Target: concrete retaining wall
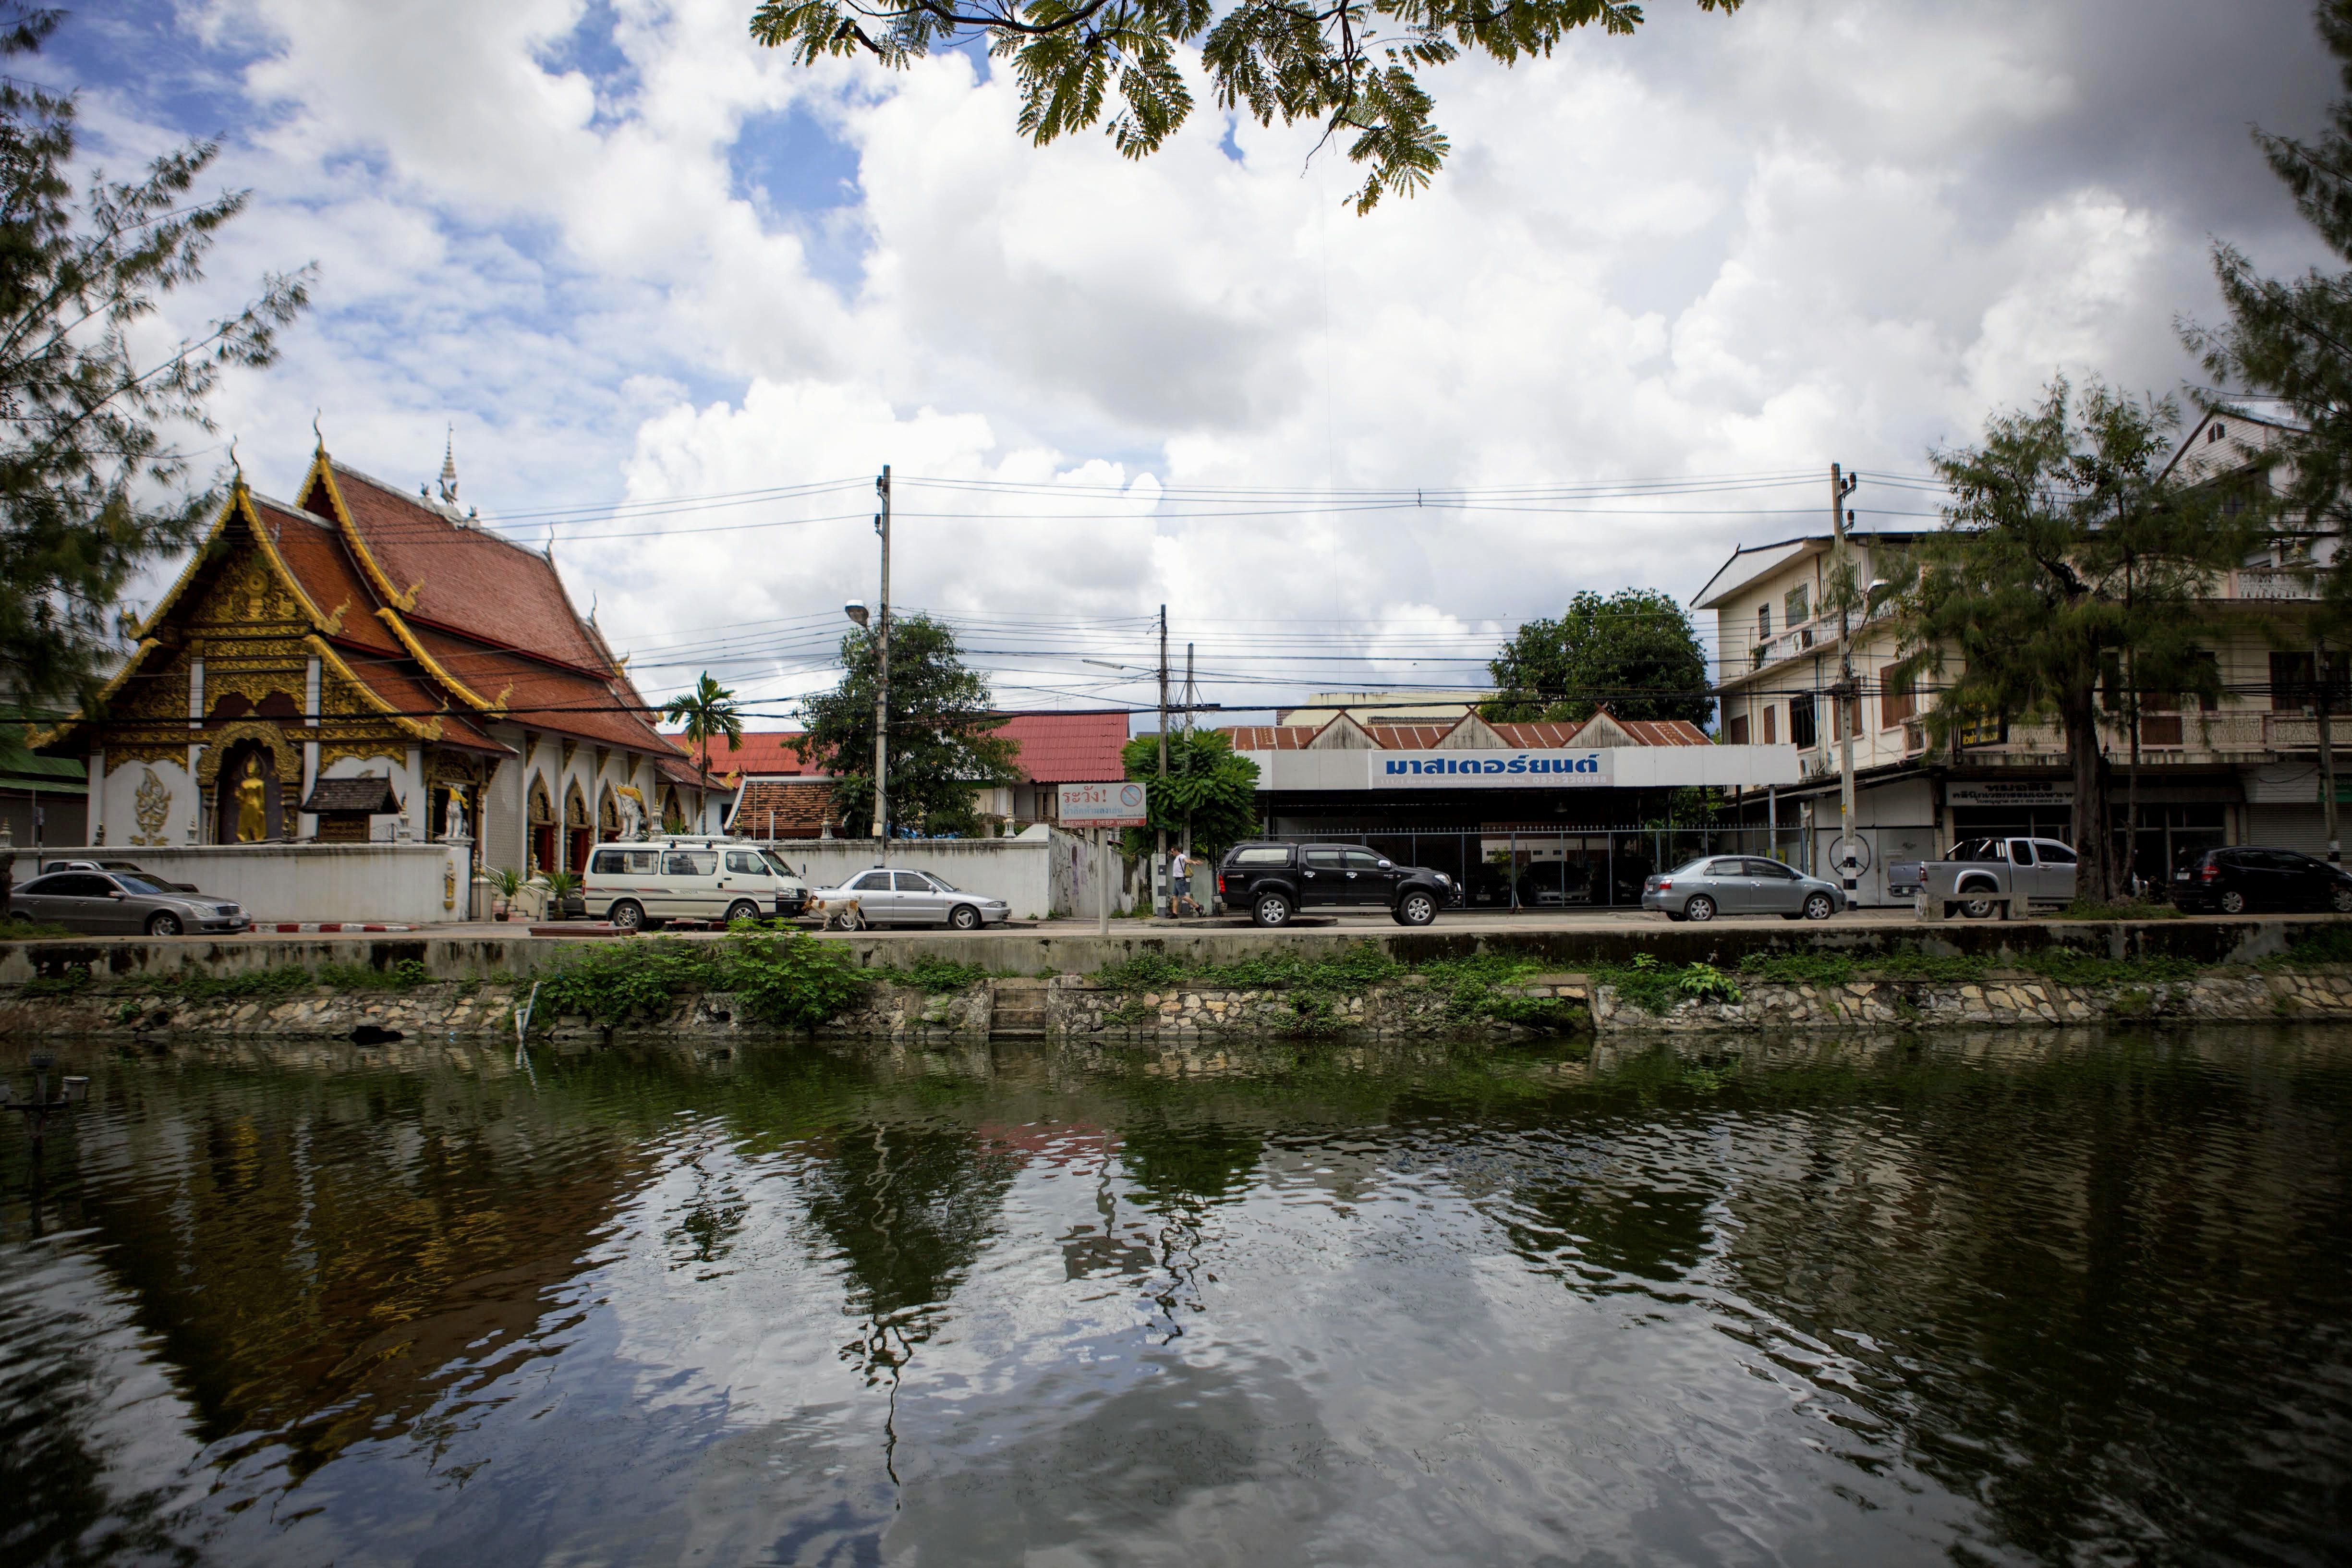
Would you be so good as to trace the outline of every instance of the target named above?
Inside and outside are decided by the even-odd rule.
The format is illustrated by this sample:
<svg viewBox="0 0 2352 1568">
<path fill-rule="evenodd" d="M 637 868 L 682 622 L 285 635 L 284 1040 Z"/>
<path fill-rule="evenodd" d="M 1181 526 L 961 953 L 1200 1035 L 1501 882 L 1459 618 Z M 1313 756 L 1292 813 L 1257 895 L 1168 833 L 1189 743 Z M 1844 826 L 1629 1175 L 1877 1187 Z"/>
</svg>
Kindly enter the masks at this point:
<svg viewBox="0 0 2352 1568">
<path fill-rule="evenodd" d="M 1599 987 L 1592 1005 L 1597 1028 L 1601 1034 L 1748 1033 L 1768 1030 L 1937 1026 L 2084 1026 L 2112 1020 L 2167 1019 L 2263 1021 L 2299 1017 L 2352 1017 L 2352 975 L 2336 973 L 2273 973 L 2233 971 L 2147 985 L 2066 985 L 2028 975 L 1992 976 L 1963 984 L 1863 979 L 1841 984 L 1769 984 L 1742 982 L 1739 1003 L 1683 1002 L 1663 1016 L 1626 1005 L 1607 986 Z"/>
<path fill-rule="evenodd" d="M 258 921 L 333 921 L 430 925 L 470 919 L 470 845 L 424 842 L 340 845 L 278 844 L 198 846 L 173 847 L 45 847 L 37 854 L 16 852 L 14 869 L 19 885 L 53 860 L 130 860 L 163 880 L 194 884 L 205 895 L 237 902 Z"/>
</svg>

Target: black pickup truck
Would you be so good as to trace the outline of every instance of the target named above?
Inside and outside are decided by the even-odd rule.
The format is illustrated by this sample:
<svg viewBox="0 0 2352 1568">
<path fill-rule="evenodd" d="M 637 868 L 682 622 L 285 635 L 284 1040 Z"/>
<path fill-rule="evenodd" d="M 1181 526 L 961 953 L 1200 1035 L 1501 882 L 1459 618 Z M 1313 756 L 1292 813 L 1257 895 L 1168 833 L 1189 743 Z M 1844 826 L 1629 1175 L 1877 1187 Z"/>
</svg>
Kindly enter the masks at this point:
<svg viewBox="0 0 2352 1568">
<path fill-rule="evenodd" d="M 1461 906 L 1464 889 L 1444 873 L 1423 868 L 1399 866 L 1361 845 L 1297 845 L 1255 842 L 1236 845 L 1228 851 L 1218 871 L 1218 893 L 1229 908 L 1247 908 L 1255 924 L 1265 928 L 1285 925 L 1297 910 L 1308 908 L 1386 909 L 1399 923 L 1412 926 L 1430 924 L 1440 909 Z"/>
</svg>

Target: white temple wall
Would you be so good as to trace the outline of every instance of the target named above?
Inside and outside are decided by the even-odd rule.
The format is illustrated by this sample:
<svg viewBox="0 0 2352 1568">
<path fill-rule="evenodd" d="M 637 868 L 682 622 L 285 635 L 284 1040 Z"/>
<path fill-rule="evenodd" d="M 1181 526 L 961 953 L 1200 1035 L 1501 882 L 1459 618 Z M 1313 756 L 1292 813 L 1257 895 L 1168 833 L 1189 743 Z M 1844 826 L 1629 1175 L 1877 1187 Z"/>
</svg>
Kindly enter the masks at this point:
<svg viewBox="0 0 2352 1568">
<path fill-rule="evenodd" d="M 239 903 L 257 922 L 328 921 L 427 925 L 466 919 L 467 847 L 432 844 L 301 845 L 272 844 L 160 847 L 121 845 L 46 847 L 40 861 L 104 857 L 129 858 L 163 879 L 194 884 L 205 895 Z M 36 871 L 35 857 L 19 849 L 15 868 L 19 884 Z"/>
</svg>

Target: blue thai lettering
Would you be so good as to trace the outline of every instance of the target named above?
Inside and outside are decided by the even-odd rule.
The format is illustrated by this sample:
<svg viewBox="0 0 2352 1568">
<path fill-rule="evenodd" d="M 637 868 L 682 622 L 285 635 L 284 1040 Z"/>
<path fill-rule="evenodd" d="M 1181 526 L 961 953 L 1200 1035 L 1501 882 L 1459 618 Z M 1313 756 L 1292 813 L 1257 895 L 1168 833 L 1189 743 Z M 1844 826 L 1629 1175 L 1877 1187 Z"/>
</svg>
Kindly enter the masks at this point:
<svg viewBox="0 0 2352 1568">
<path fill-rule="evenodd" d="M 1523 754 L 1510 760 L 1507 765 L 1509 772 L 1515 773 L 1524 773 L 1529 771 L 1528 759 Z"/>
<path fill-rule="evenodd" d="M 1385 772 L 1390 775 L 1405 773 L 1412 764 L 1402 760 L 1390 759 L 1385 762 Z"/>
<path fill-rule="evenodd" d="M 1483 772 L 1489 774 L 1498 774 L 1505 772 L 1505 765 L 1501 759 L 1489 758 L 1484 761 Z"/>
<path fill-rule="evenodd" d="M 1599 761 L 1597 755 L 1587 755 L 1575 763 L 1576 771 L 1582 773 L 1599 773 Z"/>
</svg>

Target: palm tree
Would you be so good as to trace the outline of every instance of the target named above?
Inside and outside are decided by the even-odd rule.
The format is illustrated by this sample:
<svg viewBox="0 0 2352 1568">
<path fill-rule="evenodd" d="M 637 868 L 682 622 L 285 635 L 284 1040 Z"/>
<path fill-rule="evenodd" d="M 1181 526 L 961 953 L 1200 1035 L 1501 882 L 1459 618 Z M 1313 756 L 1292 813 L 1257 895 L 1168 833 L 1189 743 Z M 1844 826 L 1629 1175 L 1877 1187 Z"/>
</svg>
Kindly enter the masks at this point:
<svg viewBox="0 0 2352 1568">
<path fill-rule="evenodd" d="M 723 735 L 730 752 L 740 748 L 744 729 L 732 689 L 719 686 L 706 670 L 691 691 L 669 701 L 662 710 L 666 721 L 682 723 L 684 736 L 699 747 L 699 772 L 706 796 L 709 786 L 709 742 Z"/>
</svg>

